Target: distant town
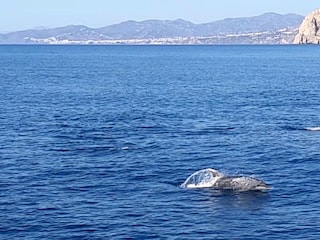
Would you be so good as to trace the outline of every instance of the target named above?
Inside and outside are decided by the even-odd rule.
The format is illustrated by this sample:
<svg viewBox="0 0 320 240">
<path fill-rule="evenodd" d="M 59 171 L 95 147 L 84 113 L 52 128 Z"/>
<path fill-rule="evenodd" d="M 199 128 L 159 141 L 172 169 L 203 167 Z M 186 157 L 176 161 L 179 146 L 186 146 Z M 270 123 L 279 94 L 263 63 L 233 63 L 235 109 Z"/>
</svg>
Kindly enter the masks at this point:
<svg viewBox="0 0 320 240">
<path fill-rule="evenodd" d="M 85 45 L 88 44 L 111 45 L 123 44 L 130 45 L 181 45 L 179 44 L 188 45 L 218 44 L 291 44 L 298 32 L 298 29 L 281 29 L 275 32 L 267 32 L 269 31 L 261 32 L 248 33 L 236 34 L 227 34 L 215 36 L 207 37 L 183 37 L 161 38 L 125 39 L 112 39 L 90 40 L 80 40 L 58 39 L 56 37 L 42 38 L 44 39 L 29 37 L 25 38 L 26 43 L 45 44 L 81 44 Z"/>
</svg>

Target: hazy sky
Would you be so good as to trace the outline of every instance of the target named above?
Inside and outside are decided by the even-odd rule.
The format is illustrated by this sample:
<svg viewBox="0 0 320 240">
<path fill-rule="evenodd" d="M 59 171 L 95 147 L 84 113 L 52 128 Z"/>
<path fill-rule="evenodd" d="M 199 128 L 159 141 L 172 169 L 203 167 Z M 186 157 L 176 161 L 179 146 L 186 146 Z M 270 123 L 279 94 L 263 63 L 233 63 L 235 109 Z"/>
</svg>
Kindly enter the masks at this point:
<svg viewBox="0 0 320 240">
<path fill-rule="evenodd" d="M 289 13 L 297 13 L 302 15 L 306 15 L 315 9 L 320 7 L 320 0 L 219 0 L 221 1 L 213 0 L 3 0 L 0 4 L 0 32 L 12 31 L 26 29 L 43 26 L 50 27 L 54 27 L 63 26 L 71 24 L 82 24 L 91 27 L 100 27 L 129 20 L 134 20 L 139 21 L 149 19 L 173 20 L 178 18 L 182 18 L 195 23 L 203 23 L 230 17 L 238 17 L 259 15 L 266 12 Z"/>
</svg>

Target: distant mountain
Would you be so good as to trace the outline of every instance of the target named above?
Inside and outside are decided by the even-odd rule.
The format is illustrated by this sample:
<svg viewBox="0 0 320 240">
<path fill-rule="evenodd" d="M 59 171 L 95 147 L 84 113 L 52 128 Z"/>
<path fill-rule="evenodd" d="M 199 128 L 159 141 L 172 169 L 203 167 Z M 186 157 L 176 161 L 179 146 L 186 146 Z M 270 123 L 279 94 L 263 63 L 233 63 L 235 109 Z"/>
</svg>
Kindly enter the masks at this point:
<svg viewBox="0 0 320 240">
<path fill-rule="evenodd" d="M 223 43 L 278 43 L 283 40 L 283 43 L 291 43 L 297 30 L 304 17 L 296 14 L 290 14 L 282 15 L 274 13 L 266 13 L 259 16 L 238 18 L 229 18 L 222 20 L 201 24 L 195 24 L 182 19 L 172 20 L 147 20 L 139 22 L 135 21 L 128 21 L 100 28 L 91 28 L 81 25 L 71 25 L 63 27 L 48 29 L 35 29 L 13 32 L 4 34 L 0 34 L 0 43 L 5 44 L 34 44 L 38 43 L 43 44 L 114 44 L 118 43 L 127 44 L 150 44 L 154 43 L 161 44 L 208 44 L 212 43 L 216 44 Z M 251 36 L 257 36 L 258 33 L 259 37 L 258 42 L 252 41 Z M 266 36 L 270 42 L 265 42 L 261 34 Z M 276 34 L 275 42 L 272 42 L 272 34 Z M 284 34 L 285 39 L 279 39 Z M 213 42 L 207 39 L 215 39 Z"/>
<path fill-rule="evenodd" d="M 81 25 L 70 25 L 63 27 L 48 29 L 43 29 L 39 30 L 35 29 L 20 31 L 3 34 L 0 38 L 0 43 L 11 43 L 15 44 L 32 43 L 32 39 L 42 39 L 55 38 L 61 40 L 67 39 L 70 40 L 77 40 L 92 39 L 94 40 L 106 37 L 102 35 L 94 29 Z"/>
<path fill-rule="evenodd" d="M 266 13 L 259 16 L 252 17 L 236 18 L 229 18 L 205 24 L 201 24 L 197 26 L 197 31 L 198 35 L 211 35 L 243 33 L 255 32 L 276 31 L 280 29 L 287 28 L 297 28 L 301 23 L 304 17 L 296 14 L 290 14 L 282 15 L 275 13 Z"/>
<path fill-rule="evenodd" d="M 131 21 L 127 21 L 122 23 L 109 26 L 97 29 L 98 32 L 110 37 L 114 39 L 132 39 L 155 38 L 182 37 L 193 36 L 197 35 L 196 30 L 197 25 L 187 21 L 180 19 L 172 21 L 166 20 L 146 20 L 141 22 Z"/>
</svg>

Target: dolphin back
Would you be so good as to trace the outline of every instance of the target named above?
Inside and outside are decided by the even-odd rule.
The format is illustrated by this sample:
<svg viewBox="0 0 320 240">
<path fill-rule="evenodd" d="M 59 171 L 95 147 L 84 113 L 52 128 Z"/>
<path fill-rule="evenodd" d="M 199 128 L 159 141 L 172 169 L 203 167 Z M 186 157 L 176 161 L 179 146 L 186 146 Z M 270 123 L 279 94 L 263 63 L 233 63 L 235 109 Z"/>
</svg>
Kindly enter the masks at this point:
<svg viewBox="0 0 320 240">
<path fill-rule="evenodd" d="M 271 189 L 269 188 L 271 187 L 264 182 L 263 181 L 256 178 L 243 176 L 226 176 L 221 178 L 214 184 L 213 188 L 220 189 L 233 190 L 242 191 L 261 190 L 259 191 Z"/>
</svg>

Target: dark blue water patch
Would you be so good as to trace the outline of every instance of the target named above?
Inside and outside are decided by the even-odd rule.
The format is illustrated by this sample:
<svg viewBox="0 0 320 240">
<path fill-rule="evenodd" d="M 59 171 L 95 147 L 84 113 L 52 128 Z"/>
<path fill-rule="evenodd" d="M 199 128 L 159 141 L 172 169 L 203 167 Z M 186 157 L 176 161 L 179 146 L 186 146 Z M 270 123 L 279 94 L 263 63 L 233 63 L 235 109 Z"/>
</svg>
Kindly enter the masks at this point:
<svg viewBox="0 0 320 240">
<path fill-rule="evenodd" d="M 282 127 L 284 130 L 295 131 L 304 131 L 307 129 L 305 127 L 299 126 L 284 126 Z"/>
<path fill-rule="evenodd" d="M 3 239 L 138 239 L 272 239 L 279 238 L 302 239 L 318 239 L 320 235 L 318 228 L 319 216 L 319 132 L 305 129 L 319 126 L 319 75 L 317 64 L 319 49 L 313 46 L 23 46 L 0 46 L 1 107 L 0 116 L 0 191 L 0 232 Z M 262 179 L 273 187 L 268 193 L 241 193 L 207 190 L 186 190 L 179 187 L 192 172 L 209 167 L 217 169 L 228 175 L 247 175 Z"/>
</svg>

